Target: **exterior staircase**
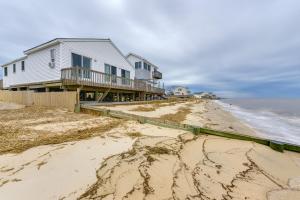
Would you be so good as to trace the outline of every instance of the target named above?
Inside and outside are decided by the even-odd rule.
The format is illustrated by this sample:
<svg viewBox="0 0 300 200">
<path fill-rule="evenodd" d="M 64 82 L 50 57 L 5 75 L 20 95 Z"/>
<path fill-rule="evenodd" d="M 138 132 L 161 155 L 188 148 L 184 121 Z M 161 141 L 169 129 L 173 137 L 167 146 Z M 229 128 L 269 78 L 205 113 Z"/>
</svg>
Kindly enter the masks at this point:
<svg viewBox="0 0 300 200">
<path fill-rule="evenodd" d="M 102 102 L 106 96 L 107 96 L 111 89 L 112 88 L 109 88 L 103 93 L 102 94 L 98 99 L 98 103 Z"/>
</svg>

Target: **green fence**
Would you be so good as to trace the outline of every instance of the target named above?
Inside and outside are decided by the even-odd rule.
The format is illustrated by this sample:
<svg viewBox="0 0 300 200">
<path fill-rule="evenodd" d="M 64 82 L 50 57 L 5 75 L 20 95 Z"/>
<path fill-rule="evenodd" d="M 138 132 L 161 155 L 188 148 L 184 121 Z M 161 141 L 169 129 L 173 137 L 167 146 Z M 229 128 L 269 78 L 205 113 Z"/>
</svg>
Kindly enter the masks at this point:
<svg viewBox="0 0 300 200">
<path fill-rule="evenodd" d="M 175 122 L 154 118 L 146 117 L 138 115 L 126 113 L 119 111 L 111 110 L 102 108 L 98 108 L 90 106 L 82 105 L 81 112 L 93 114 L 98 115 L 107 116 L 121 119 L 134 120 L 138 121 L 141 123 L 146 123 L 158 126 L 177 129 L 189 131 L 197 135 L 200 134 L 205 134 L 241 140 L 251 141 L 268 146 L 273 149 L 277 151 L 282 152 L 285 150 L 300 152 L 300 146 L 295 145 L 281 142 L 262 138 L 246 135 L 241 134 L 239 133 L 227 132 L 209 129 L 191 125 L 177 123 Z"/>
</svg>

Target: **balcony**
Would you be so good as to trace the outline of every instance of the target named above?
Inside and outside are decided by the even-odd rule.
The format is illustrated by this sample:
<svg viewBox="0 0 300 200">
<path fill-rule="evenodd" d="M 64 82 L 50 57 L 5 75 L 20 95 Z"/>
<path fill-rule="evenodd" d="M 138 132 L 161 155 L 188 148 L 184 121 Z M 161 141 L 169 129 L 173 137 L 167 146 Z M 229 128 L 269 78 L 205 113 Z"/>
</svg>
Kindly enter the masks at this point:
<svg viewBox="0 0 300 200">
<path fill-rule="evenodd" d="M 153 78 L 156 79 L 162 79 L 162 73 L 158 71 L 153 71 Z"/>
<path fill-rule="evenodd" d="M 66 86 L 75 85 L 80 85 L 93 87 L 110 88 L 124 90 L 137 91 L 155 93 L 160 94 L 164 94 L 164 89 L 158 87 L 154 87 L 150 84 L 146 83 L 145 81 L 139 80 L 135 80 L 117 76 L 108 74 L 101 72 L 79 67 L 73 67 L 71 68 L 65 68 L 61 70 L 61 76 L 62 84 Z"/>
</svg>

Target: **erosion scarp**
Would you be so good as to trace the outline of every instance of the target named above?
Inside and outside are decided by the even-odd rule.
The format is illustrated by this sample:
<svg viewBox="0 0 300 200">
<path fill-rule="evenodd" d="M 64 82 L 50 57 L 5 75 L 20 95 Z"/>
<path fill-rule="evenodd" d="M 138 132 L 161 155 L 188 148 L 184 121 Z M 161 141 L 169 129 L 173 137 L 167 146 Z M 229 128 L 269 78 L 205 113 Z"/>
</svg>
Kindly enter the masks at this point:
<svg viewBox="0 0 300 200">
<path fill-rule="evenodd" d="M 280 199 L 279 197 L 284 196 L 287 190 L 294 191 L 290 195 L 295 199 L 299 198 L 300 193 L 299 188 L 296 188 L 297 184 L 293 186 L 289 185 L 290 181 L 300 176 L 299 172 L 300 166 L 295 163 L 293 159 L 293 153 L 289 152 L 292 155 L 286 155 L 282 163 L 280 153 L 271 150 L 266 147 L 252 143 L 208 136 L 194 136 L 190 134 L 185 134 L 177 138 L 155 137 L 142 137 L 138 138 L 130 151 L 117 155 L 111 157 L 105 160 L 102 166 L 97 172 L 97 182 L 88 189 L 79 199 L 203 199 L 207 200 L 212 199 Z M 268 167 L 268 157 L 262 158 L 261 155 L 278 154 L 279 159 L 276 161 L 276 155 L 272 155 L 274 165 L 272 168 Z M 278 172 L 283 166 L 287 172 L 282 173 Z"/>
</svg>

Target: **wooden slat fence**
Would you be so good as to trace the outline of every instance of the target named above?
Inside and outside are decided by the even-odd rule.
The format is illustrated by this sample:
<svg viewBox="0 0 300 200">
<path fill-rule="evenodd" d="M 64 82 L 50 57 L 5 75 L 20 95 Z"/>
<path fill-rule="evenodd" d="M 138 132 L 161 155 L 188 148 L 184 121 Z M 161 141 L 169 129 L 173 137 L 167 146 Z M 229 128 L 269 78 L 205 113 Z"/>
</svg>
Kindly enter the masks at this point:
<svg viewBox="0 0 300 200">
<path fill-rule="evenodd" d="M 33 105 L 51 107 L 66 108 L 71 111 L 74 111 L 76 102 L 76 92 L 72 91 L 60 92 L 50 92 L 36 93 L 32 91 L 6 91 L 2 90 L 4 91 L 0 91 L 0 101 L 21 104 L 29 106 Z"/>
</svg>

